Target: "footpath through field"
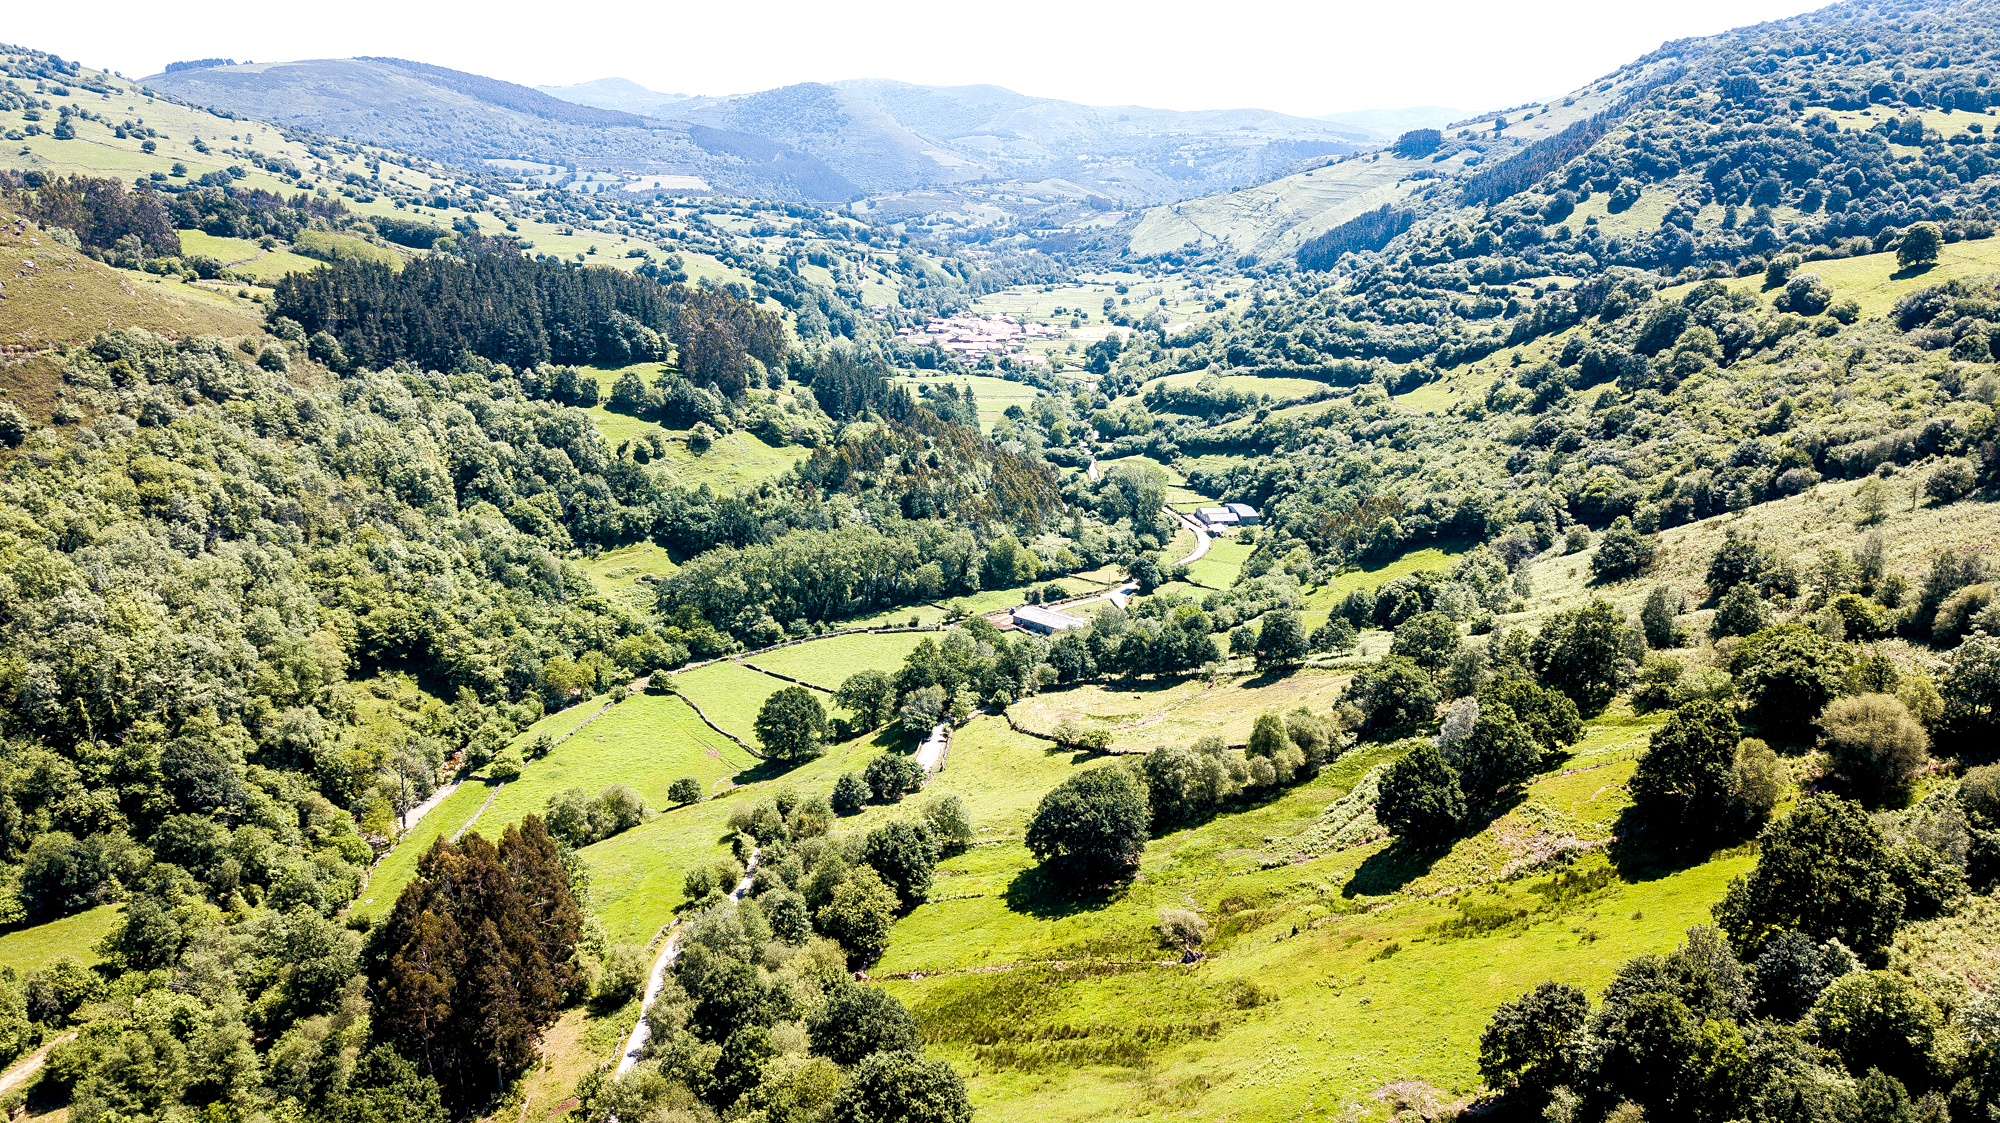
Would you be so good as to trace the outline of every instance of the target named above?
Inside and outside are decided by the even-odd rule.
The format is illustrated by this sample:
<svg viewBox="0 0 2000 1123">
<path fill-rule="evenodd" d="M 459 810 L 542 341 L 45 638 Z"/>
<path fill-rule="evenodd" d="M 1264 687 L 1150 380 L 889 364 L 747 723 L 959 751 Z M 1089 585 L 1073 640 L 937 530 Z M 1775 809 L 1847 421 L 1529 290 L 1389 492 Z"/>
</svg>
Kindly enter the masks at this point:
<svg viewBox="0 0 2000 1123">
<path fill-rule="evenodd" d="M 643 996 L 641 1013 L 629 1037 L 613 1077 L 619 1080 L 638 1063 L 650 1039 L 651 1027 L 644 1011 L 652 1005 L 663 987 L 667 971 L 677 959 L 681 935 L 680 921 L 675 921 L 651 969 Z M 760 853 L 758 849 L 752 848 L 743 878 L 729 896 L 732 901 L 740 901 L 751 885 Z"/>
</svg>

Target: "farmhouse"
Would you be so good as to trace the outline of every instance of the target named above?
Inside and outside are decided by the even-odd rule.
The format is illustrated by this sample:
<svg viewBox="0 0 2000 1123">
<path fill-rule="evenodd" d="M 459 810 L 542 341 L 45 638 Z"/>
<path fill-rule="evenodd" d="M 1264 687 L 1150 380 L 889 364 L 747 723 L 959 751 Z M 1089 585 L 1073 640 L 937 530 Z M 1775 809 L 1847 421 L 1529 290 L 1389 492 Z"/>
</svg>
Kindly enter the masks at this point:
<svg viewBox="0 0 2000 1123">
<path fill-rule="evenodd" d="M 1024 605 L 1014 609 L 1011 614 L 1014 622 L 1024 629 L 1046 635 L 1053 634 L 1085 626 L 1086 621 L 1054 610 L 1030 605 Z"/>
<path fill-rule="evenodd" d="M 1230 503 L 1225 505 L 1227 510 L 1236 516 L 1236 521 L 1241 525 L 1257 525 L 1260 520 L 1260 515 L 1257 509 L 1243 503 Z"/>
<path fill-rule="evenodd" d="M 1203 507 L 1196 510 L 1196 517 L 1209 527 L 1228 527 L 1236 525 L 1238 521 L 1238 516 L 1227 507 Z"/>
</svg>

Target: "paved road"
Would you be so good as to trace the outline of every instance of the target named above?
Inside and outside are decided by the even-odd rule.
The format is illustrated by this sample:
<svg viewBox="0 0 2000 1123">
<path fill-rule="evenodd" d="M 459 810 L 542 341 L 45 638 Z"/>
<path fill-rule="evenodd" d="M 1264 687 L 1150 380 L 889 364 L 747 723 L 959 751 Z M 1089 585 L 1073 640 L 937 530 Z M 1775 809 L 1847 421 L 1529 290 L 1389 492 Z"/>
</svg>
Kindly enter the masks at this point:
<svg viewBox="0 0 2000 1123">
<path fill-rule="evenodd" d="M 666 972 L 677 958 L 681 933 L 677 922 L 675 930 L 669 933 L 652 967 L 645 990 L 641 1016 L 635 1024 L 614 1074 L 614 1079 L 620 1079 L 638 1063 L 650 1038 L 650 1025 L 642 1011 L 654 1002 L 663 987 Z M 730 896 L 731 900 L 740 900 L 750 887 L 760 852 L 753 849 L 746 867 L 745 875 Z"/>
<path fill-rule="evenodd" d="M 1190 564 L 1204 557 L 1210 546 L 1211 538 L 1205 528 L 1195 519 L 1163 507 L 1162 509 L 1195 534 L 1197 541 L 1194 550 L 1186 556 L 1178 560 L 1175 564 Z"/>
<path fill-rule="evenodd" d="M 942 722 L 935 726 L 917 752 L 916 758 L 926 775 L 934 774 L 941 765 L 949 743 L 950 728 L 948 723 Z"/>
</svg>

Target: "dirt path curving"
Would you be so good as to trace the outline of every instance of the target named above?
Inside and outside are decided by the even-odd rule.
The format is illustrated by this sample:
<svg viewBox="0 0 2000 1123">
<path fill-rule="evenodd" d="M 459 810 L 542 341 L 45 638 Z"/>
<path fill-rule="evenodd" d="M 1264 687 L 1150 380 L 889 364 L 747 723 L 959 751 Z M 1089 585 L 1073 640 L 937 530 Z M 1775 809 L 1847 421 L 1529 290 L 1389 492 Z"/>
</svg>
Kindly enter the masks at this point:
<svg viewBox="0 0 2000 1123">
<path fill-rule="evenodd" d="M 663 988 L 666 974 L 677 958 L 681 937 L 680 922 L 676 921 L 650 971 L 642 1002 L 642 1012 L 629 1036 L 614 1075 L 614 1080 L 620 1079 L 639 1062 L 650 1039 L 651 1027 L 643 1011 L 652 1005 Z M 750 887 L 760 852 L 753 848 L 744 876 L 730 896 L 730 900 L 741 900 Z"/>
</svg>

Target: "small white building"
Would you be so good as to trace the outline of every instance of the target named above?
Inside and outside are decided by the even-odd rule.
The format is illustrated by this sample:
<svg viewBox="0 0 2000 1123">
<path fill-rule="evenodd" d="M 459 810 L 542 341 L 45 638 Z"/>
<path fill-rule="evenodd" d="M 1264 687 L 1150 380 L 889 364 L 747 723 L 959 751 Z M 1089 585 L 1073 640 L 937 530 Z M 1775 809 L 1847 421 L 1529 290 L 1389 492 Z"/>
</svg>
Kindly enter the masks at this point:
<svg viewBox="0 0 2000 1123">
<path fill-rule="evenodd" d="M 1257 525 L 1260 520 L 1260 515 L 1257 509 L 1246 504 L 1240 503 L 1230 503 L 1225 505 L 1227 510 L 1235 516 L 1235 521 L 1241 525 Z"/>
<path fill-rule="evenodd" d="M 1032 605 L 1025 605 L 1015 608 L 1011 613 L 1014 623 L 1024 629 L 1046 635 L 1059 633 L 1086 626 L 1087 621 L 1050 609 Z"/>
<path fill-rule="evenodd" d="M 1197 518 L 1210 527 L 1234 527 L 1239 521 L 1237 515 L 1226 506 L 1198 508 L 1195 513 Z"/>
</svg>

